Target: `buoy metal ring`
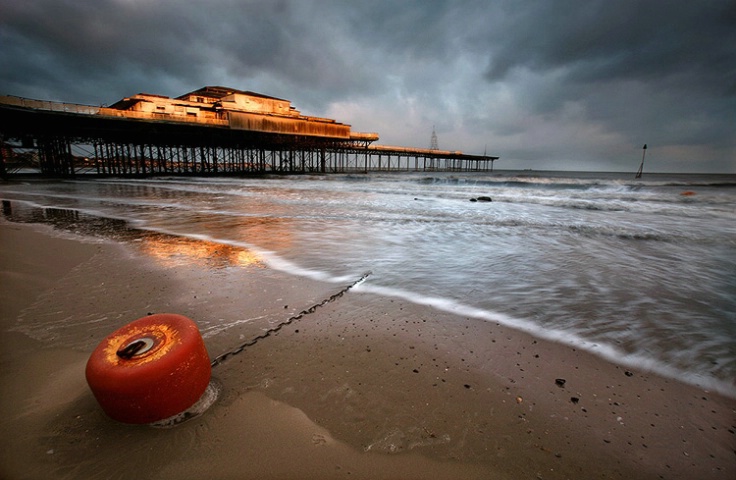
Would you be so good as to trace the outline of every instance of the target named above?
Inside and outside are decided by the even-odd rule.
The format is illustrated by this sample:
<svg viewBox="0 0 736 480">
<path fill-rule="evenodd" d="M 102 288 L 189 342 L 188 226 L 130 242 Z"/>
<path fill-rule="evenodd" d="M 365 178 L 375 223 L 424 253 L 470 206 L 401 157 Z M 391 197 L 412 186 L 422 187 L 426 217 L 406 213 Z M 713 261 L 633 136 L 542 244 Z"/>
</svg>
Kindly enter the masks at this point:
<svg viewBox="0 0 736 480">
<path fill-rule="evenodd" d="M 153 338 L 147 337 L 143 337 L 132 341 L 125 346 L 119 349 L 116 353 L 119 358 L 129 359 L 146 354 L 153 348 L 156 343 Z"/>
</svg>

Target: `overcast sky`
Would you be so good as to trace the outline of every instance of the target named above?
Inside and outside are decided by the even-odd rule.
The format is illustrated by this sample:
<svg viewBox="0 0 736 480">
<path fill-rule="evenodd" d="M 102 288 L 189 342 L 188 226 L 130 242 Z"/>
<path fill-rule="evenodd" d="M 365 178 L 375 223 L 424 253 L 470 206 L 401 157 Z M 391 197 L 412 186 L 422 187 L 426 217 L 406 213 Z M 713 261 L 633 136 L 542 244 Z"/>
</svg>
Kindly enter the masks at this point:
<svg viewBox="0 0 736 480">
<path fill-rule="evenodd" d="M 257 92 L 290 100 L 303 114 L 329 117 L 352 125 L 354 131 L 378 132 L 381 144 L 428 148 L 434 127 L 441 149 L 501 156 L 496 168 L 615 171 L 636 171 L 646 142 L 648 171 L 736 173 L 736 0 L 521 0 L 451 1 L 429 0 L 342 1 L 314 0 L 0 0 L 0 94 L 95 105 L 108 104 L 140 92 L 177 96 L 209 84 Z"/>
</svg>

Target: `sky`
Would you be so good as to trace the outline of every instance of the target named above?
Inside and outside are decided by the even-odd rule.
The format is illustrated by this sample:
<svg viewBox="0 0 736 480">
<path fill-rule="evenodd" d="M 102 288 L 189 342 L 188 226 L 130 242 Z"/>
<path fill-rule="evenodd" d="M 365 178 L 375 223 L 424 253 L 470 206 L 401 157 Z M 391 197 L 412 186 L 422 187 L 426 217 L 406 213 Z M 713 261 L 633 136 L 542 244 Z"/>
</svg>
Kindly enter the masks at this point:
<svg viewBox="0 0 736 480">
<path fill-rule="evenodd" d="M 122 98 L 143 92 L 175 97 L 207 85 L 226 86 L 290 100 L 303 114 L 332 118 L 351 125 L 354 131 L 379 133 L 377 144 L 429 148 L 433 129 L 441 149 L 500 156 L 496 169 L 636 171 L 647 143 L 645 171 L 696 173 L 736 173 L 736 0 L 370 0 L 352 1 L 330 0 L 0 0 L 0 94 L 91 105 L 109 105 Z"/>
</svg>

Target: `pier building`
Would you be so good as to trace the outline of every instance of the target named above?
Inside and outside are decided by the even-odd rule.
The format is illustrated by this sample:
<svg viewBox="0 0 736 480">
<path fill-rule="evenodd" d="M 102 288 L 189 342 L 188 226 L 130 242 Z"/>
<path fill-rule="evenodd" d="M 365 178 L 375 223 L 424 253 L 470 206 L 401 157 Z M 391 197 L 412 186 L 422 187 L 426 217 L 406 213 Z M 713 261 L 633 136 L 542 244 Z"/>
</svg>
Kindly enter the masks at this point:
<svg viewBox="0 0 736 480">
<path fill-rule="evenodd" d="M 304 115 L 286 100 L 258 93 L 217 86 L 207 86 L 174 98 L 154 94 L 140 93 L 120 100 L 107 107 L 36 100 L 11 96 L 0 96 L 0 174 L 4 176 L 30 172 L 63 177 L 87 174 L 126 176 L 197 174 L 329 173 L 384 171 L 489 171 L 498 157 L 483 155 L 468 155 L 455 151 L 374 145 L 379 138 L 377 133 L 353 132 L 350 125 L 331 119 Z"/>
</svg>

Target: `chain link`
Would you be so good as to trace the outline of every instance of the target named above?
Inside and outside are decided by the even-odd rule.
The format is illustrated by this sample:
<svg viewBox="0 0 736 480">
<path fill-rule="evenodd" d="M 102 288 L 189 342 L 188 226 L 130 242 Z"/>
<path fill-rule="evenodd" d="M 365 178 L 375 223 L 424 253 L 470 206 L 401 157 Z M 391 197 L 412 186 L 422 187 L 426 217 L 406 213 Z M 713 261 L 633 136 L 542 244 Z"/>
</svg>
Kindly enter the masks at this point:
<svg viewBox="0 0 736 480">
<path fill-rule="evenodd" d="M 291 324 L 296 321 L 301 319 L 305 316 L 313 313 L 319 308 L 340 298 L 352 288 L 363 282 L 363 281 L 373 273 L 369 271 L 365 273 L 357 280 L 329 297 L 324 299 L 320 302 L 304 310 L 271 328 L 261 334 L 229 351 L 218 356 L 211 361 L 211 365 L 213 368 L 219 365 L 229 358 L 242 352 L 245 348 L 249 347 L 266 338 L 276 333 L 284 327 Z"/>
</svg>

